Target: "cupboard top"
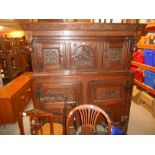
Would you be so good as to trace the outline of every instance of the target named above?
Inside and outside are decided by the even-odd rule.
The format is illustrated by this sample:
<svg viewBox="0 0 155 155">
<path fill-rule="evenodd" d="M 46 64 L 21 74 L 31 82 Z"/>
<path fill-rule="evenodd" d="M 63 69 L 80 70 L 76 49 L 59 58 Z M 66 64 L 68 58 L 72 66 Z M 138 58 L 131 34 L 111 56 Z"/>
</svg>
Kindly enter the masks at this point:
<svg viewBox="0 0 155 155">
<path fill-rule="evenodd" d="M 32 35 L 35 36 L 57 36 L 61 35 L 70 36 L 70 35 L 75 36 L 79 35 L 80 36 L 103 36 L 134 36 L 136 35 L 136 31 L 140 31 L 143 30 L 146 25 L 144 24 L 121 24 L 115 23 L 117 24 L 101 23 L 49 23 L 42 22 L 38 23 L 22 23 L 20 24 L 24 31 L 32 31 Z"/>
</svg>

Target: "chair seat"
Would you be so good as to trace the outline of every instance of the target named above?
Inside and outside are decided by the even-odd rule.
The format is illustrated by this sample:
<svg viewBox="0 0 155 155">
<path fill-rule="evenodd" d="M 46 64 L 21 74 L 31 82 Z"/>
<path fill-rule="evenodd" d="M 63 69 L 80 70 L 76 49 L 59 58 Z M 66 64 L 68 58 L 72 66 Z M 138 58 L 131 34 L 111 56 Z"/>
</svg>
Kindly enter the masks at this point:
<svg viewBox="0 0 155 155">
<path fill-rule="evenodd" d="M 63 133 L 63 129 L 62 124 L 58 123 L 53 123 L 53 134 L 56 135 L 62 135 Z M 50 135 L 50 123 L 45 123 L 47 124 L 44 124 L 38 132 L 38 134 L 41 134 L 41 130 L 42 130 L 42 134 L 45 135 Z"/>
<path fill-rule="evenodd" d="M 107 129 L 101 125 L 96 125 L 96 133 L 93 134 L 98 135 L 106 135 L 107 133 Z M 81 126 L 79 126 L 76 132 L 76 135 L 81 135 Z"/>
</svg>

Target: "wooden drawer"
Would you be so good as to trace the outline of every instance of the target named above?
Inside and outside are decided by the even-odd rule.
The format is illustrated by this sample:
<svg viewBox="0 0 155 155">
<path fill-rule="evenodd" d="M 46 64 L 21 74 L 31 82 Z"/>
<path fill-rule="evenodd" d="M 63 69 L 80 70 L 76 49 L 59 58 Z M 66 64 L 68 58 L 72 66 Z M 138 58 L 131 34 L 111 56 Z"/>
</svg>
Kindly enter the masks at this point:
<svg viewBox="0 0 155 155">
<path fill-rule="evenodd" d="M 25 108 L 28 102 L 28 95 L 25 88 L 22 88 L 14 97 L 11 102 L 12 103 L 12 107 L 14 115 L 13 115 L 15 119 L 15 121 L 18 117 L 19 112 L 22 112 Z"/>
</svg>

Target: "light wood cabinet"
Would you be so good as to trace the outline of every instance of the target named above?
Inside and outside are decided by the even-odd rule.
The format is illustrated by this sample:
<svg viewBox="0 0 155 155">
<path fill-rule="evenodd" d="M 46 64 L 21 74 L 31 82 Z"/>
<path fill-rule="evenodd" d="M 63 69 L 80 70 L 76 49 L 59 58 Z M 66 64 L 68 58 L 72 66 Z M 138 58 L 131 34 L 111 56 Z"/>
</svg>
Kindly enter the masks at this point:
<svg viewBox="0 0 155 155">
<path fill-rule="evenodd" d="M 17 120 L 19 112 L 23 111 L 31 99 L 32 98 L 32 94 L 31 77 L 31 72 L 26 72 L 21 75 L 13 80 L 5 86 L 0 89 L 0 124 L 4 124 L 15 123 Z"/>
</svg>

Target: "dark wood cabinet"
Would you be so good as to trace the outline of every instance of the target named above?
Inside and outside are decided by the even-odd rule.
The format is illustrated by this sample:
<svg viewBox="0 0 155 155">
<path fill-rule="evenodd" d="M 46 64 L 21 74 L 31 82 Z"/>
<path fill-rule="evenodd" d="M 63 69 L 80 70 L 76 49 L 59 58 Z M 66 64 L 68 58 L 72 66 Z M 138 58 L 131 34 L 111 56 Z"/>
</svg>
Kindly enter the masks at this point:
<svg viewBox="0 0 155 155">
<path fill-rule="evenodd" d="M 9 78 L 11 79 L 15 77 L 19 74 L 19 70 L 18 65 L 19 67 L 18 63 L 17 58 L 14 54 L 4 53 L 6 52 L 0 52 L 0 58 L 1 72 L 4 78 Z"/>
<path fill-rule="evenodd" d="M 131 95 L 133 79 L 132 74 L 129 69 L 130 67 L 130 53 L 137 35 L 143 29 L 145 25 L 135 24 L 114 24 L 82 23 L 41 23 L 21 24 L 21 25 L 25 31 L 32 31 L 34 52 L 32 54 L 32 60 L 33 70 L 32 83 L 34 103 L 35 107 L 48 111 L 50 111 L 50 103 L 57 101 L 62 101 L 67 97 L 69 102 L 75 101 L 76 105 L 85 104 L 94 104 L 100 107 L 106 111 L 112 119 L 113 123 L 119 125 L 122 129 L 126 131 L 128 122 L 131 100 Z"/>
<path fill-rule="evenodd" d="M 6 84 L 25 71 L 29 71 L 31 70 L 30 65 L 31 65 L 30 60 L 31 62 L 29 51 L 29 44 L 22 38 L 15 38 L 9 39 L 5 38 L 1 38 L 0 41 L 0 67 L 4 85 Z"/>
</svg>

